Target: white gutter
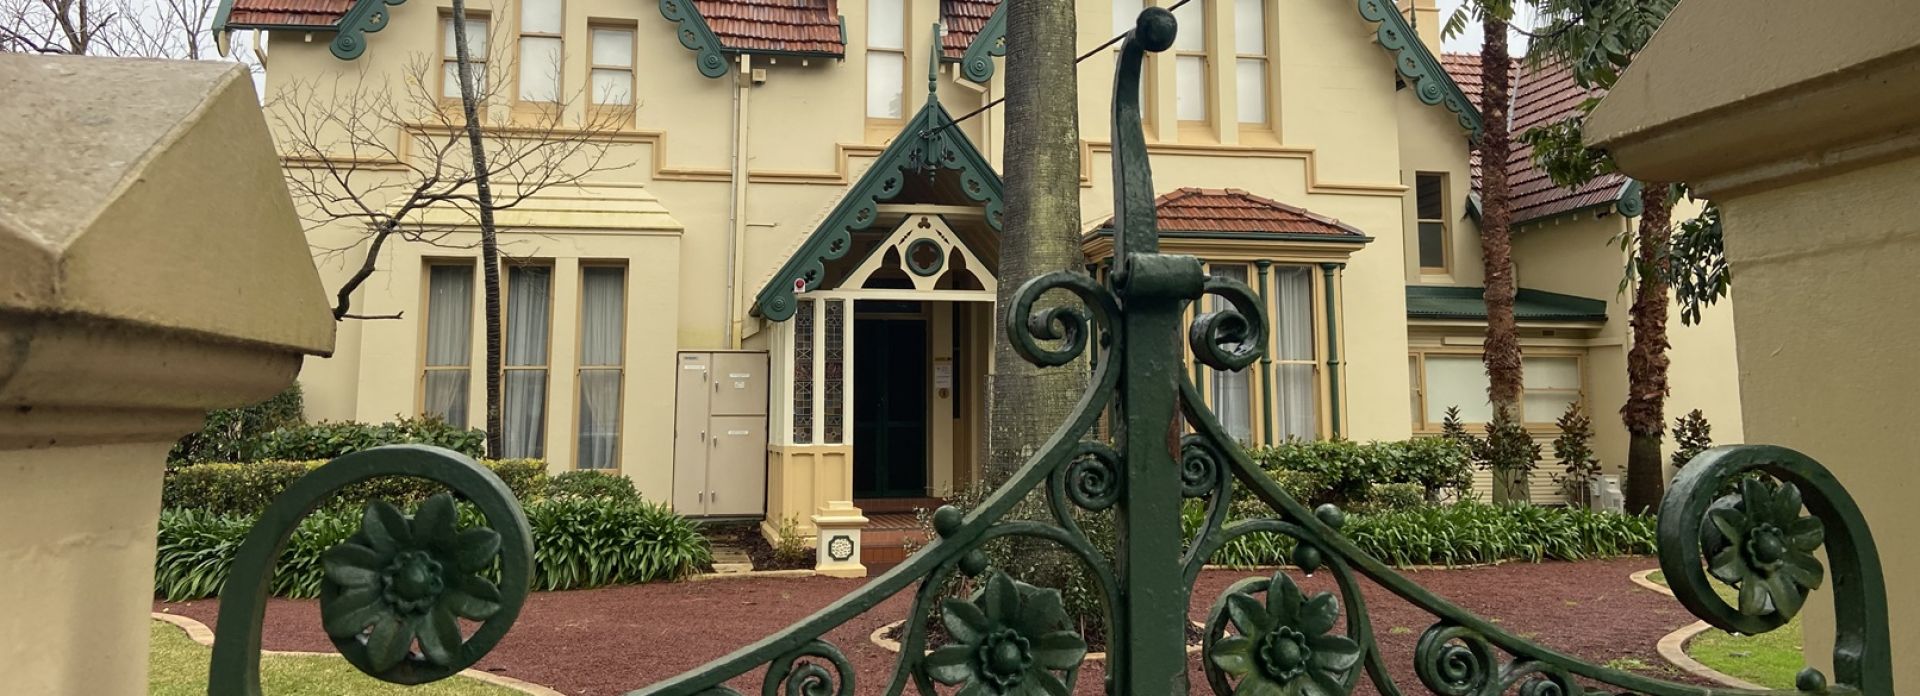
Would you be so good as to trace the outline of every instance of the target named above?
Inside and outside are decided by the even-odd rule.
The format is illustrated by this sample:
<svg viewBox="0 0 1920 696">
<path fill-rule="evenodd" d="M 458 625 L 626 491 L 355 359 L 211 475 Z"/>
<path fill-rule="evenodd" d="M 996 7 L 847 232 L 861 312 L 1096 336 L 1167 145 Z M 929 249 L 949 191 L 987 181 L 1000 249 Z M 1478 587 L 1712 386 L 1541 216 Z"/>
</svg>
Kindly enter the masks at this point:
<svg viewBox="0 0 1920 696">
<path fill-rule="evenodd" d="M 732 125 L 733 140 L 730 177 L 729 228 L 727 248 L 726 314 L 725 341 L 730 348 L 737 349 L 742 346 L 744 322 L 742 315 L 741 281 L 743 240 L 745 235 L 748 168 L 746 152 L 748 145 L 750 90 L 754 82 L 751 56 L 743 53 L 738 56 L 738 68 L 734 74 L 735 93 L 733 98 Z"/>
</svg>

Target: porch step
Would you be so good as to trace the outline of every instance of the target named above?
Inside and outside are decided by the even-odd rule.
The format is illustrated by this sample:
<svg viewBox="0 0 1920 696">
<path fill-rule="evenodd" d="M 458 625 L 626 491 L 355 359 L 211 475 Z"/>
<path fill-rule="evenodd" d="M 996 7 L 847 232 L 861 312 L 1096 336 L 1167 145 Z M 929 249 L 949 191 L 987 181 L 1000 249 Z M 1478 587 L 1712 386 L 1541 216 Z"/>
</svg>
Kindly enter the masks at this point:
<svg viewBox="0 0 1920 696">
<path fill-rule="evenodd" d="M 737 547 L 721 545 L 713 547 L 711 552 L 713 571 L 717 574 L 747 573 L 753 571 L 753 565 L 750 557 L 745 550 Z"/>
<path fill-rule="evenodd" d="M 863 533 L 862 563 L 868 567 L 870 573 L 880 573 L 904 561 L 908 554 L 907 542 L 916 542 L 916 547 L 923 546 L 928 540 L 929 533 L 921 528 L 911 512 L 866 512 L 869 522 Z"/>
</svg>

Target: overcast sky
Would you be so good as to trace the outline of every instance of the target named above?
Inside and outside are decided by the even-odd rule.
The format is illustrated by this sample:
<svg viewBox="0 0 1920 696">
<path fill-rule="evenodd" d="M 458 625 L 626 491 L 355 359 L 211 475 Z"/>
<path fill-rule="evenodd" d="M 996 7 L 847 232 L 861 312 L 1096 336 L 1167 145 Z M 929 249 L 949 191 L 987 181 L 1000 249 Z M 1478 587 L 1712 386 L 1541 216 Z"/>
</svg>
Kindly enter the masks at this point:
<svg viewBox="0 0 1920 696">
<path fill-rule="evenodd" d="M 1442 39 L 1445 52 L 1462 53 L 1478 53 L 1482 40 L 1482 35 L 1480 22 L 1469 20 L 1461 33 L 1451 38 Z M 1438 0 L 1440 11 L 1440 18 L 1443 24 L 1462 6 L 1464 0 Z M 1525 27 L 1533 25 L 1534 13 L 1529 6 L 1523 5 L 1515 8 L 1517 15 L 1514 24 Z M 1527 44 L 1527 37 L 1516 33 L 1510 35 L 1510 53 L 1516 57 L 1523 54 Z"/>
</svg>

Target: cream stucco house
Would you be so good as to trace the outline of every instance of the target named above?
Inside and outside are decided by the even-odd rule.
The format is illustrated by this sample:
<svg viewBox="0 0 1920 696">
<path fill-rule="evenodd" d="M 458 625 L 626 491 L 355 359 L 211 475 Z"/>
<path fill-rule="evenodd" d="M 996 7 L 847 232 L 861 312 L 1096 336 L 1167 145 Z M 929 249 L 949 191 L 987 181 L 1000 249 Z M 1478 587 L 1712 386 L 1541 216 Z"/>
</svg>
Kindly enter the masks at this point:
<svg viewBox="0 0 1920 696">
<path fill-rule="evenodd" d="M 626 107 L 608 155 L 631 164 L 573 186 L 547 189 L 504 215 L 508 448 L 561 469 L 600 468 L 628 474 L 645 494 L 694 514 L 807 520 L 830 501 L 854 501 L 883 523 L 973 480 L 980 462 L 1003 196 L 998 175 L 1006 127 L 999 108 L 961 119 L 1002 97 L 1004 16 L 993 0 L 499 0 L 474 0 L 470 24 L 505 85 L 490 108 L 519 113 L 573 89 L 590 95 L 565 107 L 569 120 Z M 1143 98 L 1167 246 L 1258 288 L 1274 321 L 1270 358 L 1240 374 L 1194 373 L 1228 428 L 1255 444 L 1298 438 L 1396 439 L 1436 431 L 1445 406 L 1486 413 L 1478 347 L 1484 326 L 1470 140 L 1479 127 L 1474 60 L 1438 54 L 1438 11 L 1426 0 L 1398 9 L 1379 0 L 1192 0 L 1176 12 L 1184 29 L 1172 51 L 1152 59 Z M 335 357 L 309 360 L 303 375 L 310 418 L 380 420 L 424 411 L 471 425 L 480 422 L 480 309 L 471 217 L 447 206 L 422 216 L 455 244 L 389 244 L 354 298 L 357 313 L 401 318 L 342 322 Z M 1517 152 L 1519 303 L 1527 364 L 1527 419 L 1545 434 L 1568 402 L 1582 402 L 1596 417 L 1601 458 L 1618 471 L 1627 441 L 1615 415 L 1625 395 L 1626 298 L 1616 293 L 1624 257 L 1608 240 L 1630 222 L 1626 180 L 1603 181 L 1580 191 L 1554 190 Z M 218 28 L 265 43 L 267 96 L 299 81 L 379 82 L 412 61 L 444 62 L 452 45 L 448 3 L 425 0 L 229 0 Z M 1675 328 L 1672 412 L 1704 408 L 1723 442 L 1740 439 L 1731 321 L 1724 303 L 1699 328 Z M 1101 50 L 1081 65 L 1084 242 L 1092 272 L 1111 254 L 1108 109 L 1113 53 Z M 1077 43 L 1091 50 L 1130 26 L 1143 0 L 1083 0 Z M 1515 130 L 1566 114 L 1568 85 L 1546 75 L 1521 79 Z M 362 263 L 363 249 L 319 258 L 330 290 Z M 316 248 L 358 238 L 352 222 L 313 230 Z M 400 158 L 422 128 L 391 134 Z"/>
</svg>

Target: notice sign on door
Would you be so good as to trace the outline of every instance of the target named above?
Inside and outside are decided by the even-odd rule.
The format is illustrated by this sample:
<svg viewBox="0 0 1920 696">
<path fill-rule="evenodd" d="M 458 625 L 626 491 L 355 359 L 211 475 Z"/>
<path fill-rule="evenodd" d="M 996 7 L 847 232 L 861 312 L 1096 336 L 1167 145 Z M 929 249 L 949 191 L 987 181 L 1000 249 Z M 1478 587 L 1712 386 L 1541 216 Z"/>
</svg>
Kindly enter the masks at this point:
<svg viewBox="0 0 1920 696">
<path fill-rule="evenodd" d="M 950 359 L 942 358 L 936 360 L 933 367 L 934 385 L 937 390 L 950 390 L 953 385 L 953 367 Z"/>
</svg>

